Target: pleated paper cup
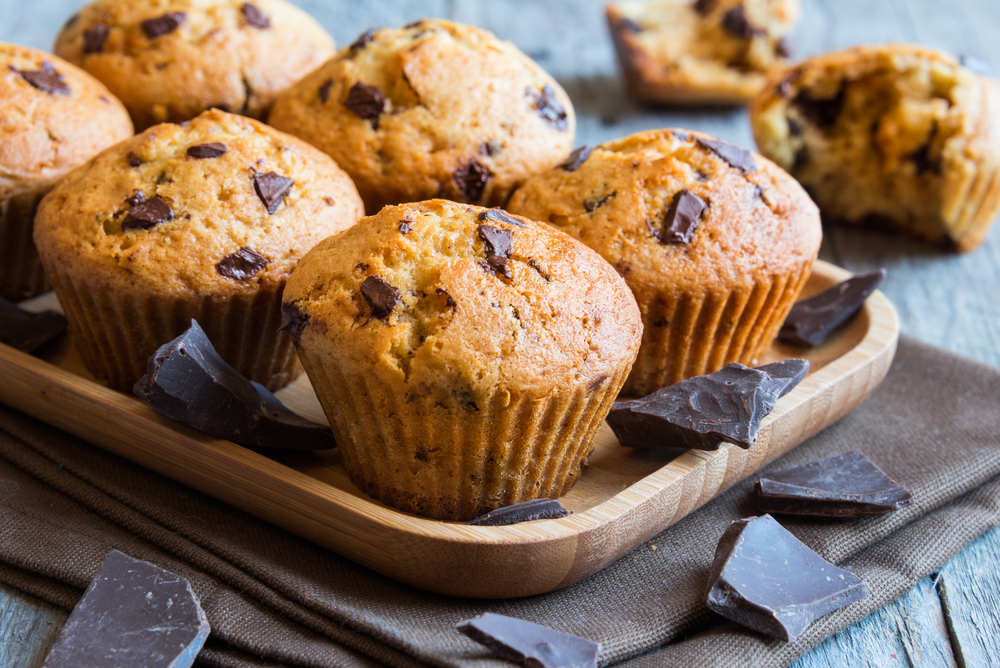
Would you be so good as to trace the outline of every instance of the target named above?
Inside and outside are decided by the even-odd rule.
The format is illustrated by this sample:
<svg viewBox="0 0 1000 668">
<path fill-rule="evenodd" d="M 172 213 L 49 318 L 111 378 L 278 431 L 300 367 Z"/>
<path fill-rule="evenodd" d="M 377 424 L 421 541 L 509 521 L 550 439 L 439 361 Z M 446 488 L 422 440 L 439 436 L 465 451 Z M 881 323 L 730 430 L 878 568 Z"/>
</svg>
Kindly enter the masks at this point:
<svg viewBox="0 0 1000 668">
<path fill-rule="evenodd" d="M 40 201 L 49 188 L 39 191 L 19 192 L 0 201 L 0 297 L 15 302 L 43 293 L 50 288 L 32 238 L 33 220 Z"/>
</svg>

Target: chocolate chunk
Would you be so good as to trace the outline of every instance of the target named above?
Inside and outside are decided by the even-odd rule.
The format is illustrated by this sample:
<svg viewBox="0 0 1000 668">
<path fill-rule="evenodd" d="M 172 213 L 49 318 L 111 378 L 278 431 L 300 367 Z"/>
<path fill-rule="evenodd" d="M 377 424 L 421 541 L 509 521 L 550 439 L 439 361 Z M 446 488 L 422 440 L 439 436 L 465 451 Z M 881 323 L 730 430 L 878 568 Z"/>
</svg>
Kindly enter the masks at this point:
<svg viewBox="0 0 1000 668">
<path fill-rule="evenodd" d="M 284 331 L 290 334 L 295 345 L 298 346 L 300 341 L 302 332 L 309 321 L 309 315 L 304 313 L 295 302 L 283 303 L 281 308 L 282 320 L 279 331 Z"/>
<path fill-rule="evenodd" d="M 606 419 L 622 446 L 648 448 L 671 447 L 707 450 L 716 450 L 722 442 L 729 442 L 748 449 L 755 441 L 762 420 L 771 412 L 779 398 L 788 392 L 803 379 L 808 371 L 809 362 L 797 358 L 785 361 L 753 368 L 733 363 L 714 373 L 687 379 L 639 399 L 615 401 Z"/>
<path fill-rule="evenodd" d="M 473 157 L 465 164 L 459 166 L 453 173 L 453 181 L 460 192 L 470 201 L 478 201 L 481 197 L 488 182 L 492 176 L 492 171 Z"/>
<path fill-rule="evenodd" d="M 349 47 L 352 50 L 358 50 L 362 49 L 373 40 L 379 29 L 374 27 L 369 29 L 358 37 Z"/>
<path fill-rule="evenodd" d="M 269 262 L 266 258 L 251 248 L 243 247 L 236 252 L 226 256 L 215 266 L 220 275 L 240 281 L 248 280 L 264 269 Z"/>
<path fill-rule="evenodd" d="M 293 179 L 271 172 L 266 173 L 253 173 L 253 181 L 255 190 L 259 198 L 265 206 L 269 214 L 274 214 L 278 207 L 290 191 L 294 183 Z"/>
<path fill-rule="evenodd" d="M 778 336 L 781 341 L 802 346 L 817 346 L 824 342 L 829 335 L 855 315 L 861 308 L 864 302 L 886 279 L 888 272 L 884 268 L 874 272 L 858 275 L 809 298 L 795 303 L 780 330 Z"/>
<path fill-rule="evenodd" d="M 664 231 L 659 241 L 665 243 L 689 243 L 699 223 L 702 214 L 708 206 L 701 198 L 685 188 L 675 195 L 664 223 Z"/>
<path fill-rule="evenodd" d="M 617 191 L 613 191 L 609 193 L 603 188 L 584 200 L 583 205 L 585 210 L 589 213 L 591 213 L 602 206 L 612 198 L 616 196 Z M 658 237 L 659 233 L 655 230 L 653 235 Z"/>
<path fill-rule="evenodd" d="M 794 52 L 788 39 L 782 36 L 775 44 L 775 51 L 778 56 L 786 59 L 792 57 Z"/>
<path fill-rule="evenodd" d="M 767 512 L 826 517 L 855 517 L 884 514 L 912 504 L 913 498 L 909 491 L 894 481 L 857 450 L 813 462 L 780 470 L 761 476 L 756 485 L 759 509 Z"/>
<path fill-rule="evenodd" d="M 935 159 L 931 159 L 929 155 L 931 146 L 929 140 L 919 147 L 910 157 L 915 163 L 917 176 L 925 172 L 929 172 L 940 175 L 942 166 L 940 155 Z"/>
<path fill-rule="evenodd" d="M 185 20 L 186 14 L 182 12 L 171 12 L 158 17 L 145 20 L 140 24 L 147 37 L 151 40 L 170 33 L 177 29 Z"/>
<path fill-rule="evenodd" d="M 388 318 L 400 300 L 401 296 L 400 292 L 397 288 L 378 276 L 368 276 L 361 284 L 360 290 L 371 310 L 371 317 L 379 319 L 387 324 Z"/>
<path fill-rule="evenodd" d="M 24 80 L 37 89 L 50 94 L 70 95 L 71 91 L 69 87 L 63 80 L 63 75 L 59 73 L 47 62 L 43 62 L 41 69 L 36 71 L 18 70 L 12 67 L 11 68 L 21 76 Z"/>
<path fill-rule="evenodd" d="M 706 16 L 715 8 L 716 0 L 696 0 L 692 3 L 692 7 L 695 12 L 702 16 Z"/>
<path fill-rule="evenodd" d="M 992 76 L 994 72 L 991 66 L 986 62 L 974 56 L 967 55 L 963 55 L 959 57 L 960 64 L 967 69 L 977 74 L 987 76 Z"/>
<path fill-rule="evenodd" d="M 334 83 L 332 78 L 325 81 L 317 90 L 318 97 L 324 104 L 328 101 L 331 89 Z"/>
<path fill-rule="evenodd" d="M 726 618 L 771 637 L 790 642 L 794 641 L 815 619 L 866 597 L 870 593 L 867 585 L 852 573 L 838 568 L 818 555 L 768 515 L 735 520 L 727 529 L 719 541 L 712 570 L 709 577 L 708 607 Z"/>
<path fill-rule="evenodd" d="M 104 666 L 142 666 L 152 668 L 186 668 L 191 666 L 209 635 L 210 626 L 196 596 L 187 580 L 147 562 L 137 560 L 113 549 L 70 615 L 46 658 L 43 667 L 75 666 L 81 668 Z"/>
<path fill-rule="evenodd" d="M 109 32 L 107 25 L 102 22 L 98 22 L 93 28 L 85 31 L 83 35 L 84 41 L 84 53 L 88 54 L 99 53 L 103 51 L 103 47 L 108 36 Z"/>
<path fill-rule="evenodd" d="M 133 203 L 129 212 L 121 226 L 122 231 L 151 229 L 157 225 L 172 219 L 175 214 L 170 207 L 158 194 L 147 201 L 141 192 L 131 198 Z"/>
<path fill-rule="evenodd" d="M 633 33 L 638 33 L 642 31 L 642 27 L 633 20 L 627 17 L 624 17 L 619 20 L 618 24 L 621 29 Z"/>
<path fill-rule="evenodd" d="M 399 233 L 406 234 L 413 229 L 412 224 L 413 223 L 412 219 L 404 218 L 399 221 L 398 227 Z"/>
<path fill-rule="evenodd" d="M 528 668 L 596 668 L 601 645 L 590 640 L 559 632 L 549 628 L 526 621 L 486 612 L 481 617 L 463 621 L 456 626 L 457 630 L 476 642 L 485 646 L 502 659 L 523 665 Z"/>
<path fill-rule="evenodd" d="M 843 108 L 845 100 L 845 90 L 842 86 L 834 97 L 827 99 L 815 99 L 811 97 L 807 89 L 801 90 L 792 101 L 804 120 L 820 128 L 827 128 L 834 125 Z"/>
<path fill-rule="evenodd" d="M 590 156 L 594 149 L 585 145 L 574 150 L 567 159 L 562 163 L 557 166 L 568 172 L 575 172 Z"/>
<path fill-rule="evenodd" d="M 722 24 L 723 28 L 732 35 L 745 39 L 751 39 L 757 31 L 747 18 L 745 9 L 743 5 L 738 5 L 725 13 L 723 17 Z"/>
<path fill-rule="evenodd" d="M 560 131 L 567 131 L 569 126 L 568 119 L 568 114 L 556 97 L 556 92 L 550 85 L 546 85 L 539 91 L 538 89 L 528 88 L 527 93 L 533 100 L 535 107 L 544 120 Z"/>
<path fill-rule="evenodd" d="M 25 353 L 31 353 L 38 349 L 45 344 L 59 337 L 66 330 L 67 322 L 64 316 L 54 311 L 47 311 L 39 313 L 32 313 L 24 310 L 5 299 L 0 298 L 0 343 L 13 347 Z"/>
<path fill-rule="evenodd" d="M 136 168 L 142 165 L 142 159 L 132 152 L 127 153 L 128 163 L 131 168 Z"/>
<path fill-rule="evenodd" d="M 146 374 L 135 384 L 133 391 L 141 399 L 162 415 L 181 422 L 212 436 L 227 439 L 244 445 L 289 450 L 313 450 L 334 448 L 335 444 L 330 428 L 305 419 L 291 412 L 263 386 L 248 380 L 222 359 L 196 321 L 192 320 L 189 329 L 182 335 L 160 347 L 149 360 Z"/>
<path fill-rule="evenodd" d="M 480 213 L 477 217 L 481 222 L 491 222 L 504 223 L 518 227 L 525 227 L 525 223 L 514 216 L 501 209 L 493 208 Z"/>
<path fill-rule="evenodd" d="M 226 153 L 228 149 L 223 143 L 216 142 L 202 144 L 192 146 L 187 149 L 187 156 L 197 159 L 208 159 L 220 157 Z"/>
<path fill-rule="evenodd" d="M 377 120 L 385 108 L 387 101 L 386 97 L 375 87 L 359 82 L 350 89 L 344 104 L 356 114 L 363 119 L 371 121 Z"/>
<path fill-rule="evenodd" d="M 475 526 L 505 526 L 523 522 L 544 519 L 553 519 L 567 516 L 570 512 L 561 505 L 559 501 L 551 499 L 543 498 L 515 504 L 491 511 L 466 523 Z"/>
<path fill-rule="evenodd" d="M 511 273 L 508 264 L 512 246 L 512 231 L 485 225 L 478 225 L 478 234 L 486 244 L 486 259 L 490 266 L 499 274 L 511 279 Z"/>
<path fill-rule="evenodd" d="M 248 3 L 244 3 L 241 7 L 241 11 L 248 25 L 252 26 L 259 29 L 268 29 L 271 25 L 269 17 L 255 5 Z"/>
<path fill-rule="evenodd" d="M 730 165 L 744 173 L 751 171 L 756 169 L 754 158 L 751 152 L 738 146 L 726 142 L 698 137 L 693 138 L 702 147 L 714 153 Z"/>
</svg>

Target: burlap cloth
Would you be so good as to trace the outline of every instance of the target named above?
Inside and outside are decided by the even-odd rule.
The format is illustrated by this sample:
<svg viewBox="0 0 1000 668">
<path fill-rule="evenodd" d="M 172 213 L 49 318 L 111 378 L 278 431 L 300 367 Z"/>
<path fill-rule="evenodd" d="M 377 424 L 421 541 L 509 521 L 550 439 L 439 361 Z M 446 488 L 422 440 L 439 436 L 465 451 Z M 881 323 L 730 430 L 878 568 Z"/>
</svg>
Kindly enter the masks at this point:
<svg viewBox="0 0 1000 668">
<path fill-rule="evenodd" d="M 703 597 L 717 539 L 731 520 L 754 514 L 751 478 L 591 578 L 556 593 L 518 600 L 465 600 L 430 594 L 400 584 L 221 503 L 9 409 L 0 406 L 0 580 L 63 607 L 71 608 L 112 547 L 189 578 L 212 625 L 212 635 L 198 660 L 212 666 L 466 665 L 510 665 L 493 661 L 484 649 L 453 630 L 458 621 L 489 611 L 523 618 L 602 642 L 601 664 L 625 661 L 627 666 L 781 666 L 898 596 L 1000 520 L 1000 371 L 904 337 L 887 380 L 856 411 L 771 465 L 783 467 L 858 448 L 914 493 L 915 504 L 886 516 L 850 521 L 780 519 L 783 524 L 827 559 L 852 569 L 872 587 L 870 598 L 825 617 L 793 644 L 771 641 L 722 620 L 704 607 Z"/>
</svg>

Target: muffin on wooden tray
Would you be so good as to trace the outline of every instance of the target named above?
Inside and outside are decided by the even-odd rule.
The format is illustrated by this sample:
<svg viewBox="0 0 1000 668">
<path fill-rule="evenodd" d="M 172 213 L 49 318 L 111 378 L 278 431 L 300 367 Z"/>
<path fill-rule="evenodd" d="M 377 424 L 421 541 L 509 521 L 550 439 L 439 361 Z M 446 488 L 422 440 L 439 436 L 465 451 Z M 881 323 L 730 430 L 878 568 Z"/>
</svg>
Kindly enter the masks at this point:
<svg viewBox="0 0 1000 668">
<path fill-rule="evenodd" d="M 310 16 L 285 0 L 164 0 L 153 3 L 142 0 L 97 0 L 84 7 L 68 21 L 58 36 L 54 48 L 56 54 L 83 68 L 103 82 L 123 101 L 139 131 L 165 121 L 185 121 L 212 107 L 264 120 L 277 95 L 328 59 L 335 52 L 332 37 Z"/>
<path fill-rule="evenodd" d="M 363 208 L 353 184 L 329 157 L 303 142 L 250 119 L 211 109 L 184 125 L 162 124 L 108 149 L 68 175 L 42 201 L 35 224 L 35 242 L 89 371 L 113 387 L 127 392 L 142 375 L 155 348 L 181 334 L 196 318 L 222 357 L 245 376 L 275 390 L 299 373 L 290 337 L 279 332 L 281 291 L 295 263 L 317 242 L 355 223 Z"/>
<path fill-rule="evenodd" d="M 133 134 L 132 124 L 123 106 L 101 83 L 77 68 L 54 56 L 32 49 L 0 42 L 0 296 L 14 302 L 43 292 L 49 288 L 31 237 L 33 221 L 39 201 L 63 175 L 105 148 Z"/>
<path fill-rule="evenodd" d="M 1000 82 L 962 66 L 957 58 L 922 47 L 899 44 L 861 47 L 814 57 L 772 80 L 750 107 L 754 135 L 761 152 L 789 171 L 810 192 L 826 218 L 854 223 L 887 225 L 967 252 L 982 242 L 1000 206 Z"/>
<path fill-rule="evenodd" d="M 781 69 L 790 54 L 787 37 L 800 17 L 799 0 L 661 0 L 654 2 L 627 2 L 606 5 L 606 14 L 609 27 L 630 94 L 639 101 L 672 104 L 738 104 L 747 102 L 764 87 L 769 73 Z"/>
<path fill-rule="evenodd" d="M 677 130 L 653 130 L 576 151 L 563 165 L 531 179 L 514 193 L 507 207 L 512 213 L 550 223 L 596 250 L 619 271 L 634 293 L 644 320 L 643 344 L 623 394 L 642 396 L 689 377 L 710 373 L 733 361 L 753 366 L 767 350 L 806 280 L 819 250 L 822 234 L 818 211 L 803 189 L 780 168 L 758 155 L 700 133 Z"/>
<path fill-rule="evenodd" d="M 548 169 L 564 159 L 572 148 L 576 121 L 569 98 L 555 80 L 512 45 L 481 29 L 439 20 L 423 20 L 401 29 L 370 30 L 279 98 L 267 121 L 278 129 L 300 137 L 329 154 L 353 177 L 370 215 L 386 205 L 438 197 L 490 206 L 501 205 L 512 190 L 530 175 Z"/>
<path fill-rule="evenodd" d="M 367 494 L 401 510 L 439 519 L 467 520 L 494 509 L 529 499 L 560 496 L 573 485 L 593 448 L 593 440 L 631 366 L 639 346 L 643 326 L 632 293 L 611 266 L 584 245 L 549 226 L 490 209 L 436 200 L 390 207 L 316 246 L 296 267 L 284 292 L 284 320 L 295 341 L 303 364 L 332 425 L 345 466 L 355 484 Z"/>
</svg>

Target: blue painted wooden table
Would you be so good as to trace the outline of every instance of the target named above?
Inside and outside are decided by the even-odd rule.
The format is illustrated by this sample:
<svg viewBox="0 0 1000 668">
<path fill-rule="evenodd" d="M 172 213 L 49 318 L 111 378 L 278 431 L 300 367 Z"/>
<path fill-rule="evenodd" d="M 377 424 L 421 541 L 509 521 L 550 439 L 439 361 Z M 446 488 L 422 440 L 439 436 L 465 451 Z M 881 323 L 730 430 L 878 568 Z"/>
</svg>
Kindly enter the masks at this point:
<svg viewBox="0 0 1000 668">
<path fill-rule="evenodd" d="M 593 144 L 644 129 L 671 126 L 699 129 L 744 146 L 754 146 L 743 109 L 660 110 L 640 107 L 629 101 L 620 82 L 603 19 L 602 0 L 375 0 L 301 0 L 297 2 L 322 22 L 342 45 L 369 27 L 399 25 L 427 16 L 443 17 L 482 26 L 515 43 L 559 79 L 572 98 L 579 117 L 578 144 Z M 975 541 L 932 577 L 919 582 L 908 594 L 814 649 L 795 664 L 796 668 L 823 666 L 1000 666 L 1000 532 L 997 528 Z M 885 266 L 891 275 L 884 289 L 900 313 L 903 332 L 991 365 L 1000 366 L 1000 227 L 996 228 L 982 247 L 965 256 L 950 255 L 920 243 L 873 232 L 828 228 L 820 257 L 857 273 Z M 804 18 L 791 41 L 802 56 L 865 42 L 907 41 L 982 58 L 1000 72 L 1000 2 L 995 0 L 802 0 Z M 0 585 L 0 666 L 15 668 L 39 667 L 67 613 Z M 79 0 L 0 0 L 0 40 L 49 49 L 59 25 L 82 4 Z"/>
</svg>

